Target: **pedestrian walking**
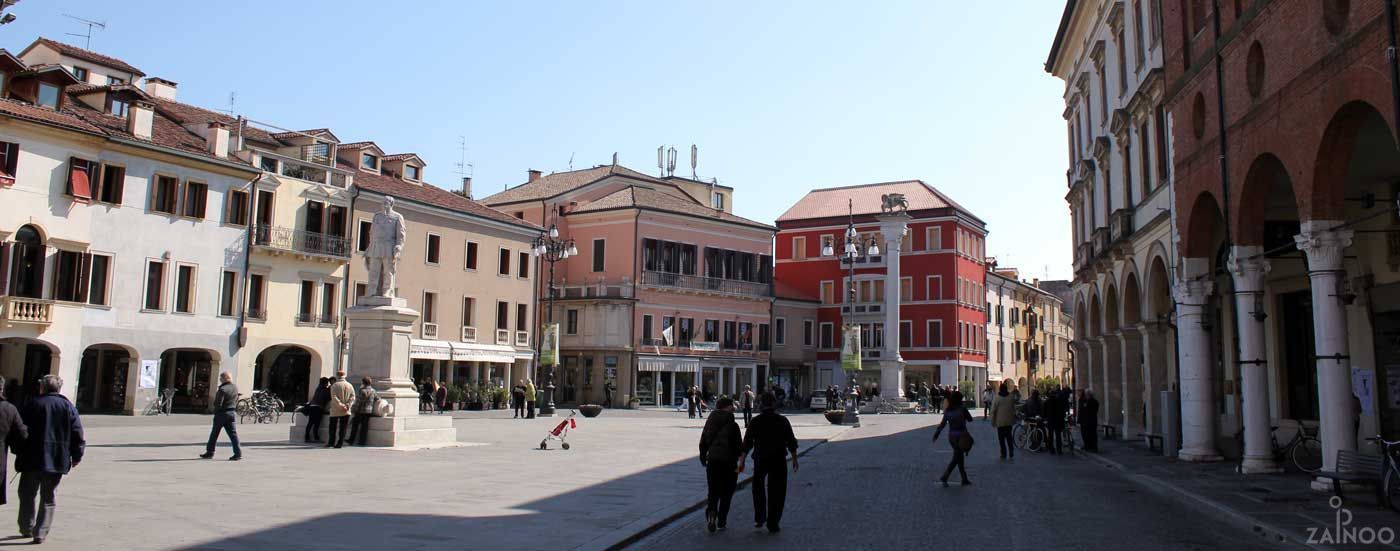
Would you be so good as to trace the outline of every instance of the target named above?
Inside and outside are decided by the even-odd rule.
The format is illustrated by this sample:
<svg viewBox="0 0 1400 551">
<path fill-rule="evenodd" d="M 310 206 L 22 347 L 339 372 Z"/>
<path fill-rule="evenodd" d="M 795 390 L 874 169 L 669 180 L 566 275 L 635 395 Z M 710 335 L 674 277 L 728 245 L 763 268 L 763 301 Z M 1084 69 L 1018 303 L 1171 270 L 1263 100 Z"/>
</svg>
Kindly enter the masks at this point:
<svg viewBox="0 0 1400 551">
<path fill-rule="evenodd" d="M 525 408 L 525 390 L 524 379 L 518 381 L 518 384 L 512 388 L 511 401 L 513 412 L 513 418 L 522 418 L 526 417 Z"/>
<path fill-rule="evenodd" d="M 305 443 L 321 442 L 320 430 L 327 406 L 330 400 L 330 379 L 326 377 L 321 377 L 313 394 L 312 400 L 303 407 L 303 411 L 308 419 L 305 435 Z"/>
<path fill-rule="evenodd" d="M 873 398 L 878 399 L 880 396 L 880 391 L 878 383 L 872 383 L 870 393 Z"/>
<path fill-rule="evenodd" d="M 328 408 L 330 419 L 328 438 L 325 447 L 341 448 L 348 435 L 347 426 L 356 398 L 355 388 L 345 379 L 346 373 L 343 369 L 336 373 L 336 381 L 330 387 L 331 401 Z"/>
<path fill-rule="evenodd" d="M 6 391 L 5 379 L 0 376 L 0 486 L 8 479 L 9 448 L 12 444 L 17 454 L 24 442 L 28 437 L 28 430 L 17 408 L 6 399 Z M 7 491 L 4 487 L 0 487 L 0 506 L 7 503 Z"/>
<path fill-rule="evenodd" d="M 354 402 L 354 413 L 352 419 L 349 440 L 352 445 L 366 446 L 367 442 L 369 419 L 375 415 L 377 406 L 380 399 L 374 387 L 372 377 L 364 376 Z"/>
<path fill-rule="evenodd" d="M 982 394 L 982 404 L 984 411 L 984 419 L 989 419 L 991 414 L 991 406 L 994 399 L 994 394 L 991 387 L 987 387 Z"/>
<path fill-rule="evenodd" d="M 933 436 L 933 442 L 936 443 L 945 427 L 949 429 L 949 442 L 953 452 L 953 456 L 940 479 L 941 486 L 948 487 L 947 481 L 954 468 L 958 469 L 963 486 L 972 485 L 966 474 L 965 461 L 965 455 L 972 449 L 973 441 L 967 424 L 973 419 L 962 403 L 962 397 L 960 391 L 951 391 L 948 396 L 944 415 Z"/>
<path fill-rule="evenodd" d="M 603 407 L 611 409 L 613 406 L 613 394 L 615 390 L 615 386 L 612 380 L 609 379 L 604 382 L 603 391 L 604 389 L 604 396 Z"/>
<path fill-rule="evenodd" d="M 537 391 L 532 379 L 526 379 L 525 388 L 525 396 L 528 419 L 534 419 L 535 415 Z"/>
<path fill-rule="evenodd" d="M 434 402 L 437 409 L 437 414 L 441 415 L 445 412 L 447 405 L 448 384 L 442 383 L 436 387 L 434 395 Z"/>
<path fill-rule="evenodd" d="M 786 497 L 787 477 L 786 456 L 791 455 L 793 473 L 798 471 L 797 442 L 788 419 L 776 412 L 777 398 L 771 394 L 764 394 L 760 399 L 761 413 L 754 418 L 743 439 L 738 471 L 742 472 L 745 461 L 744 457 L 751 452 L 754 460 L 754 474 L 751 482 L 755 517 L 755 528 L 766 526 L 770 534 L 779 532 Z"/>
<path fill-rule="evenodd" d="M 1063 454 L 1063 435 L 1066 424 L 1066 405 L 1064 399 L 1058 391 L 1052 390 L 1042 406 L 1048 432 L 1048 440 L 1046 448 L 1052 454 Z"/>
<path fill-rule="evenodd" d="M 241 460 L 241 447 L 236 427 L 237 421 L 235 413 L 238 393 L 236 385 L 232 381 L 232 374 L 226 371 L 219 374 L 221 383 L 214 395 L 212 428 L 206 447 L 206 452 L 199 457 L 203 459 L 213 459 L 217 439 L 221 431 L 226 432 L 232 446 L 233 454 L 229 458 L 230 462 Z"/>
<path fill-rule="evenodd" d="M 56 507 L 55 494 L 62 477 L 81 462 L 85 449 L 83 430 L 77 409 L 61 392 L 63 381 L 58 375 L 45 375 L 38 380 L 37 395 L 29 398 L 21 414 L 23 422 L 28 427 L 28 437 L 20 447 L 16 455 L 16 470 L 20 473 L 18 523 L 21 535 L 33 538 L 32 543 L 41 545 L 48 536 L 55 514 Z M 36 493 L 39 500 L 36 516 Z"/>
<path fill-rule="evenodd" d="M 688 418 L 695 418 L 697 410 L 698 393 L 693 385 L 686 390 L 686 398 Z"/>
<path fill-rule="evenodd" d="M 755 395 L 750 385 L 745 385 L 741 398 L 741 402 L 743 411 L 744 424 L 744 428 L 747 429 L 752 419 L 752 410 L 755 399 Z"/>
<path fill-rule="evenodd" d="M 1015 404 L 1007 389 L 1007 385 L 1003 381 L 999 388 L 997 396 L 993 401 L 991 412 L 992 423 L 997 431 L 1000 459 L 1007 460 L 1014 460 L 1015 446 L 1013 440 L 1013 431 L 1015 419 Z"/>
<path fill-rule="evenodd" d="M 1098 439 L 1098 416 L 1100 404 L 1095 398 L 1092 390 L 1084 390 L 1079 406 L 1079 415 L 1078 419 L 1081 429 L 1081 435 L 1084 441 L 1084 451 L 1098 453 L 1097 443 Z"/>
<path fill-rule="evenodd" d="M 742 444 L 740 431 L 735 421 L 733 400 L 727 397 L 719 399 L 715 410 L 705 425 L 699 444 L 700 462 L 706 468 L 707 488 L 706 523 L 708 532 L 725 529 L 732 498 L 736 488 Z"/>
</svg>

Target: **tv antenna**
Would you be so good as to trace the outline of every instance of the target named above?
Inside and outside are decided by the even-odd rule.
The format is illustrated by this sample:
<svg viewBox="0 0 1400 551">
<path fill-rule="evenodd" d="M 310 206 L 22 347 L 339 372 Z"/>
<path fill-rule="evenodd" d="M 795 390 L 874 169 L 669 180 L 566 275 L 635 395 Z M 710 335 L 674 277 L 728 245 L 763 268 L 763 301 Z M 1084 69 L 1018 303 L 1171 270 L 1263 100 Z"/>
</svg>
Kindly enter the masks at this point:
<svg viewBox="0 0 1400 551">
<path fill-rule="evenodd" d="M 84 48 L 91 50 L 90 44 L 94 28 L 105 31 L 106 23 L 87 19 L 73 15 L 64 13 L 63 16 L 77 21 L 87 26 L 87 31 L 85 34 L 73 33 L 65 33 L 66 35 L 85 38 L 85 43 Z"/>
<path fill-rule="evenodd" d="M 224 111 L 231 116 L 236 113 L 236 101 L 237 91 L 231 91 L 228 96 L 228 100 L 227 104 L 229 106 Z"/>
<path fill-rule="evenodd" d="M 697 166 L 698 154 L 698 148 L 696 144 L 692 144 L 691 148 L 690 157 L 690 162 L 692 170 L 692 180 L 698 180 L 698 176 L 696 170 Z"/>
<path fill-rule="evenodd" d="M 575 152 L 571 152 L 571 155 L 568 162 L 568 167 L 569 171 L 573 171 L 573 163 L 575 155 Z"/>
<path fill-rule="evenodd" d="M 466 161 L 468 148 L 465 136 L 459 136 L 459 143 L 460 155 L 459 160 L 455 165 L 455 173 L 460 177 L 469 177 L 473 176 L 474 169 L 474 165 Z"/>
</svg>

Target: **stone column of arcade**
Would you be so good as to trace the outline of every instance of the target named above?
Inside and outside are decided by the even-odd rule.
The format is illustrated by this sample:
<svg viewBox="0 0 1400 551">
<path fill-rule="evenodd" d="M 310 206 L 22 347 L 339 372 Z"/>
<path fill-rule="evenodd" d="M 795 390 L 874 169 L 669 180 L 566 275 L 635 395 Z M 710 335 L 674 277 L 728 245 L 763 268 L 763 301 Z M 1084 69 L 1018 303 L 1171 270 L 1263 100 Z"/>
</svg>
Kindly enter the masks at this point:
<svg viewBox="0 0 1400 551">
<path fill-rule="evenodd" d="M 1240 355 L 1244 441 L 1244 454 L 1241 469 L 1244 474 L 1281 472 L 1273 456 L 1268 398 L 1268 369 L 1264 333 L 1264 319 L 1262 309 L 1263 280 L 1270 267 L 1269 261 L 1262 256 L 1262 246 L 1237 246 L 1232 248 L 1227 267 L 1234 281 Z"/>
<path fill-rule="evenodd" d="M 1102 420 L 1102 424 L 1117 428 L 1121 426 L 1123 418 L 1122 383 L 1122 375 L 1123 369 L 1122 354 L 1123 348 L 1121 334 L 1117 331 L 1103 335 L 1103 343 L 1102 347 L 1104 360 L 1102 365 L 1103 383 L 1103 392 L 1098 395 Z"/>
<path fill-rule="evenodd" d="M 1337 450 L 1355 450 L 1357 441 L 1352 419 L 1352 399 L 1347 322 L 1339 287 L 1345 275 L 1342 266 L 1343 253 L 1354 237 L 1352 230 L 1332 230 L 1342 225 L 1340 221 L 1312 220 L 1301 223 L 1301 234 L 1295 237 L 1297 247 L 1307 255 L 1311 288 L 1315 334 L 1315 352 L 1319 394 L 1320 430 L 1323 452 L 1323 470 L 1335 471 Z M 1320 479 L 1313 482 L 1314 489 L 1330 490 L 1330 480 Z"/>
<path fill-rule="evenodd" d="M 1211 367 L 1212 360 L 1210 338 L 1203 326 L 1208 307 L 1207 301 L 1213 290 L 1213 282 L 1210 278 L 1209 260 L 1205 258 L 1184 258 L 1183 263 L 1183 276 L 1173 288 L 1177 308 L 1177 327 L 1180 345 L 1180 362 L 1179 371 L 1181 403 L 1180 408 L 1182 447 L 1178 455 L 1183 461 L 1204 462 L 1222 460 L 1216 441 L 1217 432 L 1212 390 Z"/>
<path fill-rule="evenodd" d="M 1121 401 L 1123 414 L 1120 434 L 1126 439 L 1134 436 L 1144 431 L 1144 380 L 1142 376 L 1143 342 L 1143 335 L 1138 325 L 1121 327 L 1121 389 L 1119 394 Z"/>
<path fill-rule="evenodd" d="M 880 369 L 881 373 L 880 388 L 883 397 L 901 399 L 904 387 L 904 372 L 905 362 L 899 352 L 901 344 L 899 340 L 900 326 L 900 265 L 901 243 L 904 238 L 910 218 L 907 214 L 897 211 L 877 216 L 883 240 L 886 266 L 884 299 L 884 349 L 881 354 Z"/>
</svg>

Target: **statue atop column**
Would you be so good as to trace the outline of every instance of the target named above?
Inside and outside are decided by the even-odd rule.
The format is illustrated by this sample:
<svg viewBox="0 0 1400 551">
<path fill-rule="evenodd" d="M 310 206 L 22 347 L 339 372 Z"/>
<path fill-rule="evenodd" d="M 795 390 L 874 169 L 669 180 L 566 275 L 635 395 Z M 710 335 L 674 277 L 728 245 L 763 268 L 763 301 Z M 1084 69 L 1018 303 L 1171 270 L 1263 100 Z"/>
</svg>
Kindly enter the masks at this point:
<svg viewBox="0 0 1400 551">
<path fill-rule="evenodd" d="M 370 296 L 395 297 L 395 277 L 398 261 L 401 255 L 406 238 L 406 225 L 402 216 L 393 210 L 394 201 L 393 197 L 385 197 L 382 211 L 375 214 L 372 220 L 368 247 L 364 255 L 368 272 L 368 287 Z"/>
</svg>

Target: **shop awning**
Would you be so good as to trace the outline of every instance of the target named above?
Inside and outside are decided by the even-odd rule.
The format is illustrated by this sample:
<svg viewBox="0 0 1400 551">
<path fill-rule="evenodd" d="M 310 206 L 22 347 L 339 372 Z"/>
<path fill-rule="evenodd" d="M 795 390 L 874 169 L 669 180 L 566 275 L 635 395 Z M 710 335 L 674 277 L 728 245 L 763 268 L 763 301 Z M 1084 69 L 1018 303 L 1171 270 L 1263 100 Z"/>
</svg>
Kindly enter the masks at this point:
<svg viewBox="0 0 1400 551">
<path fill-rule="evenodd" d="M 726 359 L 704 358 L 700 360 L 702 368 L 707 369 L 724 368 L 722 369 L 735 368 L 757 369 L 757 365 L 755 361 Z"/>
<path fill-rule="evenodd" d="M 700 359 L 693 357 L 671 356 L 656 356 L 640 355 L 638 371 L 648 372 L 681 372 L 700 373 Z"/>
<path fill-rule="evenodd" d="M 410 359 L 424 359 L 447 360 L 452 359 L 452 349 L 450 344 L 446 341 L 434 340 L 426 340 L 412 339 L 410 342 Z"/>
<path fill-rule="evenodd" d="M 472 361 L 496 363 L 513 363 L 517 358 L 517 352 L 513 347 L 502 345 L 451 342 L 451 359 L 455 361 Z"/>
</svg>

